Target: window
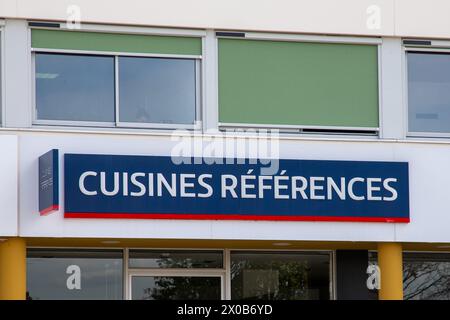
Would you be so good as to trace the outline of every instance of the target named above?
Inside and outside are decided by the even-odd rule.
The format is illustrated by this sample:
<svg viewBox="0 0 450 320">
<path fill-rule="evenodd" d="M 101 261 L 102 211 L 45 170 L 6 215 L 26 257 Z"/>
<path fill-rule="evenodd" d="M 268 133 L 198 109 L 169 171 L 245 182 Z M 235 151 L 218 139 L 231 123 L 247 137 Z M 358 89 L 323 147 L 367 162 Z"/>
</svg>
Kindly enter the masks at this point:
<svg viewBox="0 0 450 320">
<path fill-rule="evenodd" d="M 32 29 L 32 47 L 34 54 L 35 96 L 35 124 L 54 125 L 64 125 L 167 128 L 197 128 L 200 115 L 200 75 L 201 37 L 154 36 L 138 34 L 117 34 L 39 29 Z"/>
<path fill-rule="evenodd" d="M 130 293 L 130 298 L 134 300 L 162 300 L 221 299 L 223 296 L 223 284 L 225 272 L 223 251 L 217 250 L 163 250 L 129 249 L 129 279 L 131 288 Z"/>
<path fill-rule="evenodd" d="M 407 72 L 408 94 L 408 131 L 411 133 L 425 133 L 446 134 L 450 133 L 450 54 L 446 53 L 410 51 L 407 54 Z"/>
<path fill-rule="evenodd" d="M 196 108 L 196 64 L 194 59 L 179 59 L 119 57 L 119 99 L 120 121 L 130 123 L 157 123 L 194 124 Z"/>
<path fill-rule="evenodd" d="M 132 300 L 221 300 L 221 277 L 191 276 L 132 276 L 131 286 L 132 290 L 131 297 Z"/>
<path fill-rule="evenodd" d="M 368 132 L 373 133 L 377 131 L 379 126 L 378 113 L 378 47 L 376 43 L 330 43 L 301 41 L 292 41 L 256 38 L 218 38 L 219 123 L 224 127 L 238 127 L 242 126 L 261 127 L 272 127 L 302 130 L 321 130 L 325 132 L 340 131 Z"/>
<path fill-rule="evenodd" d="M 36 118 L 42 120 L 85 121 L 114 123 L 114 58 L 109 56 L 76 55 L 66 54 L 53 54 L 37 53 L 35 57 L 36 71 L 35 75 L 36 81 Z"/>
<path fill-rule="evenodd" d="M 231 299 L 248 300 L 262 299 L 267 300 L 315 300 L 322 299 L 326 300 L 330 299 L 330 255 L 327 253 L 305 253 L 287 252 L 283 253 L 271 252 L 237 252 L 231 252 Z"/>
<path fill-rule="evenodd" d="M 183 250 L 177 251 L 153 250 L 147 250 L 133 249 L 129 251 L 129 268 L 161 268 L 165 269 L 172 268 L 223 268 L 223 253 L 220 251 L 209 251 L 205 250 L 197 251 L 187 251 Z"/>
<path fill-rule="evenodd" d="M 444 253 L 410 252 L 403 252 L 403 286 L 404 300 L 450 300 L 450 253 Z M 369 264 L 377 265 L 378 256 L 377 252 L 369 252 Z M 373 293 L 377 296 L 377 291 Z"/>
<path fill-rule="evenodd" d="M 450 255 L 446 254 L 407 253 L 405 253 L 403 257 L 403 276 L 404 300 L 450 300 Z"/>
<path fill-rule="evenodd" d="M 120 300 L 123 296 L 123 275 L 122 260 L 123 256 L 122 251 L 116 250 L 103 251 L 99 250 L 73 250 L 69 249 L 59 250 L 29 249 L 27 253 L 27 299 L 38 300 L 75 300 L 79 299 L 86 300 L 92 299 L 97 300 Z"/>
</svg>

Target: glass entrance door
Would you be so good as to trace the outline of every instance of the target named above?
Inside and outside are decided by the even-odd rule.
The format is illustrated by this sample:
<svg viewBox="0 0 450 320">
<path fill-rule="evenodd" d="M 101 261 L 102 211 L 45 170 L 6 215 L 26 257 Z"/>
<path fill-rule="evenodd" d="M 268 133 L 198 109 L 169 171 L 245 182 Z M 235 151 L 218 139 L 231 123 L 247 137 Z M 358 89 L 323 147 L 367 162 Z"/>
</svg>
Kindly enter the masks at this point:
<svg viewBox="0 0 450 320">
<path fill-rule="evenodd" d="M 181 275 L 167 274 L 153 275 L 150 274 L 146 275 L 131 275 L 130 280 L 131 289 L 130 291 L 132 300 L 218 300 L 223 299 L 222 288 L 223 281 L 221 276 L 210 276 L 189 274 Z"/>
</svg>

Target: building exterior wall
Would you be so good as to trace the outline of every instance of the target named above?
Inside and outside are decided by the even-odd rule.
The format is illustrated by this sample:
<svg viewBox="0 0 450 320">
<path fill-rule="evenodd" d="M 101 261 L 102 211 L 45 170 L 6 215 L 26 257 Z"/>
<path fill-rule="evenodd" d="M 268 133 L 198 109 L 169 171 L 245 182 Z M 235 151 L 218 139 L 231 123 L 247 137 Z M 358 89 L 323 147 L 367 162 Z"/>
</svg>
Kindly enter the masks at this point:
<svg viewBox="0 0 450 320">
<path fill-rule="evenodd" d="M 344 0 L 296 1 L 292 0 L 236 1 L 181 0 L 163 1 L 47 1 L 5 0 L 0 3 L 1 87 L 2 125 L 0 129 L 0 145 L 3 151 L 0 160 L 0 220 L 0 239 L 24 238 L 14 243 L 23 251 L 25 245 L 36 247 L 109 247 L 119 247 L 214 248 L 225 249 L 229 248 L 276 249 L 277 243 L 285 243 L 293 249 L 322 250 L 357 249 L 385 252 L 382 257 L 396 256 L 395 264 L 383 259 L 387 272 L 397 282 L 381 293 L 384 298 L 401 298 L 401 250 L 446 250 L 450 242 L 447 188 L 450 174 L 446 168 L 450 160 L 448 135 L 415 135 L 408 132 L 408 118 L 405 38 L 442 39 L 434 48 L 450 47 L 446 41 L 450 38 L 449 23 L 445 13 L 450 9 L 450 2 L 435 0 L 432 4 L 417 0 Z M 373 134 L 345 133 L 341 132 L 310 134 L 281 132 L 278 139 L 280 159 L 375 161 L 408 162 L 409 171 L 410 223 L 404 223 L 206 220 L 132 219 L 64 219 L 64 206 L 47 216 L 39 216 L 38 199 L 38 157 L 52 149 L 59 149 L 59 200 L 64 203 L 63 155 L 68 153 L 126 155 L 170 156 L 182 138 L 191 137 L 204 147 L 216 139 L 230 142 L 256 140 L 256 133 L 235 131 L 224 136 L 219 120 L 218 45 L 217 31 L 243 31 L 250 37 L 268 40 L 371 44 L 378 47 L 378 126 Z M 67 30 L 66 21 L 80 8 L 81 31 L 160 35 L 196 36 L 201 38 L 202 52 L 198 59 L 200 66 L 200 104 L 201 124 L 193 130 L 55 125 L 40 123 L 35 119 L 34 59 L 29 22 L 61 22 L 61 29 Z M 11 254 L 11 247 L 4 245 L 4 252 L 19 259 L 23 256 Z M 190 150 L 188 156 L 199 156 L 198 150 Z"/>
<path fill-rule="evenodd" d="M 109 1 L 105 10 L 105 2 L 81 1 L 58 1 L 46 0 L 38 4 L 30 0 L 6 0 L 1 3 L 0 11 L 3 17 L 10 18 L 66 21 L 68 5 L 77 5 L 82 8 L 81 17 L 83 22 L 193 28 L 305 33 L 340 34 L 384 36 L 445 38 L 450 36 L 447 15 L 450 6 L 446 0 L 433 0 L 432 4 L 418 0 L 383 0 L 369 1 L 347 0 L 338 2 L 330 0 L 308 1 L 283 0 L 249 1 L 210 1 L 206 0 L 186 1 L 179 0 L 165 1 L 142 1 L 136 0 L 125 3 L 118 1 Z M 379 9 L 381 17 L 381 26 L 370 30 L 367 26 L 367 17 Z M 127 15 L 122 14 L 126 11 Z"/>
</svg>

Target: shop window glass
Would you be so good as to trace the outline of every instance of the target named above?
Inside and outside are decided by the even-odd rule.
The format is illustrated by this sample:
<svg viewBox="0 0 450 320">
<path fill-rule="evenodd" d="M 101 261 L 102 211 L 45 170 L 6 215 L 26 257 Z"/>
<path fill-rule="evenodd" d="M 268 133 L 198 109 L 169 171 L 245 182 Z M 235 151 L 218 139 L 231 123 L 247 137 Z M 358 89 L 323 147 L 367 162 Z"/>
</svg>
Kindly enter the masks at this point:
<svg viewBox="0 0 450 320">
<path fill-rule="evenodd" d="M 326 300 L 330 299 L 330 254 L 313 253 L 309 254 L 291 252 L 287 253 L 263 252 L 231 252 L 231 289 L 232 299 L 257 300 L 255 299 L 274 300 L 313 300 L 322 299 Z"/>
<path fill-rule="evenodd" d="M 403 274 L 404 300 L 450 300 L 450 255 L 446 254 L 431 254 L 405 253 L 403 260 Z"/>
<path fill-rule="evenodd" d="M 182 276 L 134 276 L 132 279 L 132 299 L 135 300 L 221 300 L 221 277 L 204 277 Z"/>
<path fill-rule="evenodd" d="M 92 299 L 97 300 L 118 300 L 123 298 L 123 284 L 122 251 L 114 250 L 103 251 L 97 250 L 51 250 L 29 249 L 27 253 L 27 299 L 38 300 L 88 300 Z"/>
</svg>

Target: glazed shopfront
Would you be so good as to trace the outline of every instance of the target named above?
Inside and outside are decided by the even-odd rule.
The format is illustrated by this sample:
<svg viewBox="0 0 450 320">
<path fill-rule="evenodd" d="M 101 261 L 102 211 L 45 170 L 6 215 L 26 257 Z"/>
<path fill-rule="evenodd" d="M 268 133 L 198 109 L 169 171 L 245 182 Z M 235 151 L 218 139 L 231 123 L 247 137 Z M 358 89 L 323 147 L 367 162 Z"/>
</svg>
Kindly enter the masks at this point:
<svg viewBox="0 0 450 320">
<path fill-rule="evenodd" d="M 94 249 L 82 250 L 60 249 L 56 250 L 40 249 L 29 249 L 27 262 L 28 274 L 27 290 L 29 299 L 148 299 L 152 300 L 165 299 L 225 299 L 229 293 L 232 299 L 331 299 L 331 252 L 261 251 L 231 250 L 198 250 L 148 249 L 102 250 Z"/>
</svg>

